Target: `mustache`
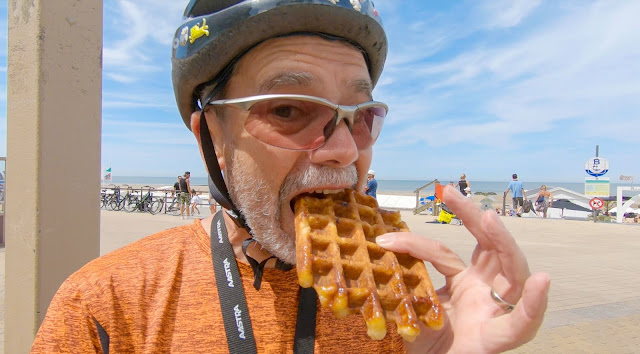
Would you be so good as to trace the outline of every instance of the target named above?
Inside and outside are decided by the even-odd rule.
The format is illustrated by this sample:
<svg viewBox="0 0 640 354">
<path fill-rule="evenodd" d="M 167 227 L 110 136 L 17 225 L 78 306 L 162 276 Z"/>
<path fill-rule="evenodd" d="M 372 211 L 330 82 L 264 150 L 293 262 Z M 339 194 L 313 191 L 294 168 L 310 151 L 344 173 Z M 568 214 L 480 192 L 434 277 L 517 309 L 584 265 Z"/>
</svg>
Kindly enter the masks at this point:
<svg viewBox="0 0 640 354">
<path fill-rule="evenodd" d="M 356 168 L 353 164 L 343 168 L 336 168 L 325 166 L 309 166 L 307 169 L 289 174 L 285 179 L 281 187 L 279 196 L 282 198 L 288 196 L 301 189 L 316 186 L 324 186 L 332 184 L 349 185 L 354 188 L 358 181 L 358 176 Z"/>
</svg>

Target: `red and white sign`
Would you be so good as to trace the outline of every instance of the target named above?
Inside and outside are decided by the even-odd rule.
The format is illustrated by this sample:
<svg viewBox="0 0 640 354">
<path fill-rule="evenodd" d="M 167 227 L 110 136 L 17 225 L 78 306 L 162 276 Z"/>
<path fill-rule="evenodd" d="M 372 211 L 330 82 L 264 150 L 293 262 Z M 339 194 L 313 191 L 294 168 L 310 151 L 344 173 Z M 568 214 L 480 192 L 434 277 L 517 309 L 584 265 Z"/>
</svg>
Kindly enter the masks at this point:
<svg viewBox="0 0 640 354">
<path fill-rule="evenodd" d="M 604 205 L 604 203 L 602 199 L 598 198 L 593 198 L 589 201 L 589 205 L 590 205 L 592 209 L 598 210 L 602 208 Z"/>
</svg>

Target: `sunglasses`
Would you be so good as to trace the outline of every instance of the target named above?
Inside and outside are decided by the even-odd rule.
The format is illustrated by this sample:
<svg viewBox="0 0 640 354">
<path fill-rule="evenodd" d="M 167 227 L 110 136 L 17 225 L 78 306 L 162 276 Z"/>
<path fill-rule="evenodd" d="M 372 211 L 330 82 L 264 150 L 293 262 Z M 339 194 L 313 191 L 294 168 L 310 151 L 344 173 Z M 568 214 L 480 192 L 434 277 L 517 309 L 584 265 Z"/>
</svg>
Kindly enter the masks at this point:
<svg viewBox="0 0 640 354">
<path fill-rule="evenodd" d="M 269 94 L 239 98 L 210 101 L 204 106 L 227 106 L 243 110 L 248 112 L 244 126 L 246 131 L 261 142 L 273 146 L 286 149 L 308 151 L 318 149 L 324 145 L 340 122 L 344 119 L 358 149 L 366 149 L 372 146 L 378 137 L 388 110 L 388 106 L 382 102 L 372 101 L 350 106 L 338 105 L 322 98 L 304 95 L 286 94 Z"/>
</svg>

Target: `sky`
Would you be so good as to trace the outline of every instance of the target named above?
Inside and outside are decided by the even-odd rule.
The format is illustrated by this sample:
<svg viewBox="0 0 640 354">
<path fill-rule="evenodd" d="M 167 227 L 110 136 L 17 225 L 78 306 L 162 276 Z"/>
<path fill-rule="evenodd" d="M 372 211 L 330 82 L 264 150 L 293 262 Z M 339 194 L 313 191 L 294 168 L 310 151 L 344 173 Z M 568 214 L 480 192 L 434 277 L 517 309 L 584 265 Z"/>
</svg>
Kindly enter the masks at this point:
<svg viewBox="0 0 640 354">
<path fill-rule="evenodd" d="M 523 181 L 581 182 L 587 175 L 584 170 L 586 161 L 594 156 L 598 144 L 600 156 L 609 162 L 610 170 L 606 176 L 616 183 L 621 175 L 633 175 L 640 181 L 640 39 L 640 1 L 551 1 L 529 0 L 443 1 L 376 0 L 375 4 L 384 24 L 389 44 L 389 53 L 384 71 L 374 92 L 374 99 L 387 103 L 390 108 L 381 136 L 375 146 L 372 166 L 378 179 L 455 180 L 463 172 L 469 180 L 492 181 L 509 180 L 512 173 L 517 173 Z M 104 0 L 102 168 L 111 167 L 115 176 L 173 176 L 189 169 L 194 177 L 206 176 L 194 137 L 181 121 L 175 102 L 171 81 L 171 44 L 175 29 L 179 27 L 186 0 Z M 0 156 L 6 156 L 7 2 L 1 2 L 0 10 Z"/>
</svg>

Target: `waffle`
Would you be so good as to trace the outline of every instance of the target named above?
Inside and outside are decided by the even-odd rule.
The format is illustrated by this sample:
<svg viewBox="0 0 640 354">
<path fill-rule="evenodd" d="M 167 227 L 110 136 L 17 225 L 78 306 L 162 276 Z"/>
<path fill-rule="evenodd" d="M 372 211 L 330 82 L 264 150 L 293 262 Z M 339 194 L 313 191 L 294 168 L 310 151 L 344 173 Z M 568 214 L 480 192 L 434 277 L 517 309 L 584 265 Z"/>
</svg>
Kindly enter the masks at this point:
<svg viewBox="0 0 640 354">
<path fill-rule="evenodd" d="M 400 213 L 379 209 L 375 198 L 348 189 L 336 194 L 326 194 L 302 195 L 296 199 L 294 208 L 296 235 L 297 270 L 300 286 L 307 288 L 313 286 L 323 307 L 329 307 L 339 319 L 356 312 L 362 313 L 371 339 L 382 340 L 387 332 L 386 320 L 396 322 L 398 332 L 406 341 L 413 341 L 420 332 L 419 319 L 431 329 L 440 329 L 443 325 L 443 310 L 438 300 L 423 262 L 409 255 L 386 251 L 375 243 L 375 237 L 388 232 L 409 231 L 406 224 L 400 218 Z"/>
</svg>

